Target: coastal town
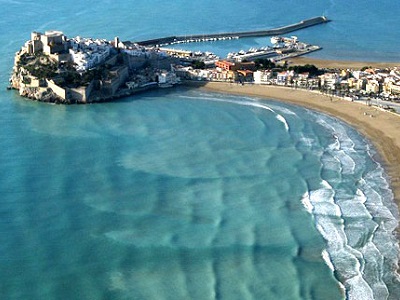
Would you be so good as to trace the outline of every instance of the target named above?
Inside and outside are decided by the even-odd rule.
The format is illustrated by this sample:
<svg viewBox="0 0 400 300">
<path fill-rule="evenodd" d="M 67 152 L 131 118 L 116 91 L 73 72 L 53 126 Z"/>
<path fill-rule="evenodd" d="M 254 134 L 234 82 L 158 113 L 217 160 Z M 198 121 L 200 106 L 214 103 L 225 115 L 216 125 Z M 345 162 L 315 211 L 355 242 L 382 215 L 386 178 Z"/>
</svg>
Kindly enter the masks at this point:
<svg viewBox="0 0 400 300">
<path fill-rule="evenodd" d="M 291 58 L 319 50 L 319 46 L 307 44 L 298 40 L 296 36 L 288 37 L 273 36 L 270 40 L 272 45 L 260 48 L 252 48 L 247 51 L 241 50 L 236 53 L 229 53 L 226 58 L 221 58 L 210 52 L 191 51 L 160 45 L 144 45 L 132 42 L 123 42 L 117 37 L 112 41 L 82 37 L 68 38 L 61 31 L 48 31 L 44 33 L 33 32 L 29 41 L 16 53 L 13 71 L 10 81 L 10 89 L 17 89 L 20 95 L 38 101 L 61 103 L 89 103 L 107 101 L 155 88 L 163 88 L 189 82 L 227 82 L 239 84 L 272 85 L 314 91 L 351 101 L 362 101 L 369 105 L 377 105 L 389 110 L 395 110 L 382 101 L 400 102 L 400 69 L 395 67 L 380 69 L 365 67 L 361 69 L 336 69 L 318 68 L 313 65 L 292 65 Z"/>
</svg>

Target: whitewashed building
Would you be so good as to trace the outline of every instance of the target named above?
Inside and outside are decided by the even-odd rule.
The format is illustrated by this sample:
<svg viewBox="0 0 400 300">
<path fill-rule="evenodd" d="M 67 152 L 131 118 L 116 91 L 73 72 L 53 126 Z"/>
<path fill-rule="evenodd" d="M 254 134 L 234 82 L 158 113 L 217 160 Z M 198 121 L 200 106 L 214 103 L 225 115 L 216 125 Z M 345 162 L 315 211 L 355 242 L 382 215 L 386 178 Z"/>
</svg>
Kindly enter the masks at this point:
<svg viewBox="0 0 400 300">
<path fill-rule="evenodd" d="M 267 71 L 269 70 L 262 71 L 258 70 L 253 73 L 254 83 L 257 84 L 270 84 L 270 80 L 272 79 L 273 75 L 272 71 Z"/>
</svg>

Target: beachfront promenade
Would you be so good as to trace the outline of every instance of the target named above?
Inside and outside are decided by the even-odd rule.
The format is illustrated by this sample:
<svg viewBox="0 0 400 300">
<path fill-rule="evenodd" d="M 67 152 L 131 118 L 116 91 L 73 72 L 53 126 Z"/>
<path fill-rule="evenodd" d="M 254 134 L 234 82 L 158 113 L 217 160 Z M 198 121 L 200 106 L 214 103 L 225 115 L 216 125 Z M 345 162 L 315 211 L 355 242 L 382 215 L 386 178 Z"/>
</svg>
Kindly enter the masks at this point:
<svg viewBox="0 0 400 300">
<path fill-rule="evenodd" d="M 300 22 L 285 26 L 271 29 L 254 31 L 238 32 L 230 32 L 210 34 L 201 34 L 191 35 L 177 36 L 173 36 L 158 38 L 136 42 L 138 44 L 143 46 L 167 45 L 176 43 L 187 42 L 209 41 L 211 40 L 252 37 L 269 36 L 281 35 L 298 30 L 309 27 L 329 22 L 330 20 L 323 16 L 321 16 L 312 18 L 300 21 Z"/>
</svg>

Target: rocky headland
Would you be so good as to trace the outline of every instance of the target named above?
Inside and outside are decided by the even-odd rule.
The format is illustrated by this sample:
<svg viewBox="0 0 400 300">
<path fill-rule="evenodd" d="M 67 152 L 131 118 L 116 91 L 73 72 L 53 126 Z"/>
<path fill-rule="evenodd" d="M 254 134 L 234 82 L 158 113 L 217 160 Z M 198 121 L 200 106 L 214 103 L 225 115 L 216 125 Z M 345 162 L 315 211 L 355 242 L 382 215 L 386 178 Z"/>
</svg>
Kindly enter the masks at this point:
<svg viewBox="0 0 400 300">
<path fill-rule="evenodd" d="M 178 82 L 174 72 L 168 70 L 175 59 L 156 49 L 150 49 L 132 43 L 128 45 L 120 42 L 118 38 L 113 41 L 78 37 L 69 39 L 60 31 L 49 31 L 44 34 L 33 32 L 30 39 L 25 44 L 15 55 L 14 65 L 10 81 L 10 88 L 18 90 L 21 96 L 38 101 L 68 104 L 73 103 L 88 103 L 108 101 L 144 90 L 157 87 L 170 86 Z"/>
</svg>

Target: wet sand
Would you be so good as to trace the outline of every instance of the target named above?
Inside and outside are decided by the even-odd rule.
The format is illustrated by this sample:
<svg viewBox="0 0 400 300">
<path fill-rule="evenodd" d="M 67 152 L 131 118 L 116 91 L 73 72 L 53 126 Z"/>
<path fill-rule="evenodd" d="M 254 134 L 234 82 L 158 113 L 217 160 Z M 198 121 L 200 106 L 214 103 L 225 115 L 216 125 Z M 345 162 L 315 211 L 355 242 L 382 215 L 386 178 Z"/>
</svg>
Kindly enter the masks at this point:
<svg viewBox="0 0 400 300">
<path fill-rule="evenodd" d="M 212 82 L 202 83 L 192 82 L 191 85 L 197 86 L 202 89 L 224 93 L 254 96 L 282 101 L 298 105 L 328 114 L 344 121 L 368 138 L 378 151 L 383 160 L 382 162 L 391 180 L 391 185 L 397 205 L 400 206 L 400 115 L 398 115 L 359 103 L 352 102 L 314 92 L 290 88 L 273 86 L 249 85 L 239 85 L 235 83 L 226 83 Z"/>
</svg>

